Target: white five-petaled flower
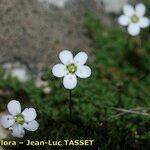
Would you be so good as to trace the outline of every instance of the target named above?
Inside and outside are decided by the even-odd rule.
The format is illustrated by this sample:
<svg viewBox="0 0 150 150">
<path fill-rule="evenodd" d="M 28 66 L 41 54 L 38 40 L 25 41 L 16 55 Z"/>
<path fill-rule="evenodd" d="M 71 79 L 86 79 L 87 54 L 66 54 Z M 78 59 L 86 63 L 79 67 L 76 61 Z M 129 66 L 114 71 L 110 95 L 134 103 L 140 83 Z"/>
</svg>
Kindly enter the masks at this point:
<svg viewBox="0 0 150 150">
<path fill-rule="evenodd" d="M 63 51 L 59 53 L 59 58 L 63 64 L 57 64 L 53 67 L 52 71 L 54 76 L 59 77 L 64 77 L 63 80 L 63 84 L 66 89 L 70 89 L 70 90 L 76 87 L 77 83 L 77 77 L 82 78 L 88 78 L 91 74 L 91 69 L 87 66 L 85 64 L 88 58 L 87 54 L 84 52 L 79 52 L 73 59 L 73 55 L 70 51 L 66 50 L 63 50 Z"/>
<path fill-rule="evenodd" d="M 10 128 L 8 129 L 12 130 L 12 136 L 19 138 L 23 138 L 25 134 L 25 129 L 29 131 L 36 131 L 38 129 L 39 125 L 37 121 L 35 119 L 37 115 L 37 114 L 34 108 L 26 108 L 22 113 L 21 110 L 21 106 L 18 100 L 13 100 L 8 103 L 7 107 L 10 114 L 2 116 L 0 121 L 1 123 L 4 128 Z"/>
<path fill-rule="evenodd" d="M 145 17 L 144 16 L 146 12 L 146 9 L 144 4 L 143 4 L 140 3 L 136 5 L 134 9 L 133 6 L 132 6 L 128 4 L 123 7 L 123 9 L 124 15 L 121 15 L 118 19 L 119 24 L 123 26 L 128 26 L 128 31 L 130 35 L 135 36 L 139 34 L 140 32 L 140 28 L 145 28 L 149 26 L 150 25 L 150 21 L 149 18 Z"/>
</svg>

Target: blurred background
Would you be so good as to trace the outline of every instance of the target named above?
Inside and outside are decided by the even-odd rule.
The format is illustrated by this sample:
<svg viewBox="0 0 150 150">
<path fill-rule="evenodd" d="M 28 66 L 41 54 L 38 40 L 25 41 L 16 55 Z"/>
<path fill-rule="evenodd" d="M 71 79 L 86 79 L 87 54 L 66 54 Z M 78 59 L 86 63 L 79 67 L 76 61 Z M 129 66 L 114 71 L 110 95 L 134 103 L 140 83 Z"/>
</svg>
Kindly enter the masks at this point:
<svg viewBox="0 0 150 150">
<path fill-rule="evenodd" d="M 139 35 L 135 37 L 129 36 L 126 29 L 122 27 L 118 24 L 117 19 L 122 13 L 122 8 L 126 3 L 130 3 L 134 5 L 140 2 L 144 3 L 147 9 L 146 16 L 150 17 L 150 1 L 148 0 L 88 0 L 27 0 L 23 1 L 19 0 L 0 0 L 0 115 L 7 113 L 6 110 L 7 103 L 12 99 L 17 99 L 23 104 L 22 108 L 31 106 L 37 109 L 38 113 L 38 121 L 40 124 L 40 128 L 37 132 L 31 133 L 27 132 L 24 140 L 29 138 L 38 140 L 55 139 L 95 139 L 96 143 L 94 149 L 111 149 L 116 150 L 129 149 L 146 150 L 150 149 L 150 96 L 149 92 L 150 88 L 149 68 L 150 64 L 150 46 L 149 42 L 150 36 L 150 32 L 149 28 L 143 29 Z M 54 64 L 59 62 L 58 57 L 58 53 L 64 49 L 69 49 L 75 54 L 82 50 L 87 52 L 89 56 L 89 60 L 88 64 L 92 69 L 92 76 L 88 79 L 78 81 L 78 86 L 73 92 L 73 112 L 74 118 L 71 122 L 68 118 L 69 114 L 68 107 L 68 98 L 69 92 L 62 87 L 61 80 L 53 77 L 51 69 Z M 0 126 L 0 139 L 12 138 L 7 130 Z M 3 149 L 20 149 L 20 147 L 10 148 L 7 147 Z M 46 150 L 51 148 L 45 148 Z"/>
</svg>

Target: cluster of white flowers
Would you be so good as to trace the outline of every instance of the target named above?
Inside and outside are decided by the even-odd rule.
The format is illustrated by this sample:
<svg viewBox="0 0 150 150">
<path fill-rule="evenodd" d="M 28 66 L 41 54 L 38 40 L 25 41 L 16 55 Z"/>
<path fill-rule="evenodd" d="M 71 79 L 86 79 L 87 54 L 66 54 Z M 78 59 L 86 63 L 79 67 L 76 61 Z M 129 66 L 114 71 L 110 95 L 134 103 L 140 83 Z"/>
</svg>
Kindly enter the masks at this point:
<svg viewBox="0 0 150 150">
<path fill-rule="evenodd" d="M 63 64 L 58 64 L 53 67 L 52 71 L 55 76 L 60 77 L 64 77 L 63 81 L 64 87 L 68 89 L 72 89 L 76 87 L 77 83 L 77 77 L 84 78 L 86 78 L 90 76 L 91 74 L 91 69 L 87 66 L 85 64 L 88 58 L 87 54 L 84 52 L 82 52 L 78 53 L 73 59 L 73 56 L 71 52 L 67 50 L 63 50 L 65 51 L 60 52 L 59 57 Z M 35 119 L 37 115 L 37 114 L 34 108 L 26 108 L 22 113 L 21 110 L 21 106 L 18 100 L 13 100 L 9 102 L 7 106 L 9 113 L 9 115 L 3 115 L 0 120 L 1 125 L 5 128 L 7 128 L 11 130 L 12 132 L 11 131 L 12 136 L 20 138 L 23 138 L 25 134 L 25 129 L 29 131 L 35 131 L 38 129 L 39 125 L 37 121 Z M 36 82 L 36 86 L 39 87 L 43 87 L 44 85 L 46 91 L 44 92 L 48 93 L 52 90 L 51 89 L 47 89 L 48 83 L 40 80 L 37 80 Z"/>
<path fill-rule="evenodd" d="M 58 64 L 53 67 L 52 71 L 54 75 L 54 76 L 59 77 L 64 77 L 63 80 L 63 84 L 65 88 L 71 90 L 76 87 L 77 83 L 77 77 L 82 78 L 88 78 L 91 74 L 91 69 L 87 66 L 85 64 L 88 58 L 87 54 L 84 52 L 82 52 L 78 53 L 73 59 L 73 55 L 70 51 L 66 50 L 64 50 L 59 54 L 59 58 L 63 64 Z"/>
<path fill-rule="evenodd" d="M 141 28 L 145 28 L 149 26 L 150 25 L 150 21 L 149 18 L 145 17 L 144 16 L 146 12 L 146 10 L 145 5 L 140 3 L 135 6 L 135 8 L 132 6 L 128 4 L 123 7 L 123 10 L 124 14 L 119 17 L 118 20 L 119 24 L 123 26 L 128 26 L 128 33 L 133 36 L 135 36 L 139 34 L 141 29 Z"/>
<path fill-rule="evenodd" d="M 18 100 L 13 100 L 9 102 L 7 106 L 9 113 L 8 115 L 3 115 L 0 120 L 1 125 L 5 128 L 7 128 L 12 131 L 12 136 L 19 138 L 23 138 L 25 134 L 25 129 L 29 131 L 36 131 L 38 129 L 39 125 L 37 121 L 35 119 L 37 115 L 37 114 L 34 108 L 26 108 L 22 113 L 21 110 L 21 106 Z"/>
<path fill-rule="evenodd" d="M 85 52 L 81 52 L 79 53 L 73 58 L 73 56 L 71 52 L 67 50 L 63 50 L 65 51 L 60 52 L 59 57 L 63 64 L 58 64 L 54 66 L 52 70 L 53 74 L 57 77 L 64 77 L 63 82 L 65 88 L 70 90 L 76 87 L 77 83 L 77 77 L 84 78 L 86 78 L 90 76 L 91 74 L 91 69 L 87 66 L 85 64 L 88 58 L 87 54 Z M 35 131 L 38 129 L 39 125 L 37 121 L 35 119 L 37 115 L 37 114 L 34 108 L 26 108 L 22 113 L 21 110 L 21 106 L 18 100 L 13 100 L 9 102 L 7 106 L 9 113 L 9 115 L 3 115 L 0 120 L 1 125 L 5 128 L 7 128 L 12 131 L 12 133 L 11 131 L 12 136 L 19 138 L 23 138 L 25 134 L 25 129 L 29 131 Z M 37 80 L 36 82 L 36 86 L 39 87 L 44 86 L 45 88 L 49 85 L 48 84 L 47 82 L 42 82 L 41 80 Z M 46 91 L 44 92 L 49 93 L 51 89 L 45 89 Z"/>
</svg>

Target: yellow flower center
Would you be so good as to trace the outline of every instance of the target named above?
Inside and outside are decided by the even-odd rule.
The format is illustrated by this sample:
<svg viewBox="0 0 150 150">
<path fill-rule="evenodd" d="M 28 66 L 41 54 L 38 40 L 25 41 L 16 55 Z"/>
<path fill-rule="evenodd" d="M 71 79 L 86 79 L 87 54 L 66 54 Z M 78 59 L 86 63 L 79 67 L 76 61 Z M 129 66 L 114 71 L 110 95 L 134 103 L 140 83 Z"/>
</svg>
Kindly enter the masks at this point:
<svg viewBox="0 0 150 150">
<path fill-rule="evenodd" d="M 131 17 L 131 22 L 133 23 L 137 23 L 139 21 L 139 17 L 135 14 L 132 16 Z"/>
<path fill-rule="evenodd" d="M 73 64 L 69 64 L 67 67 L 67 71 L 68 69 L 69 73 L 73 73 L 72 74 L 76 72 L 77 71 L 77 67 Z"/>
<path fill-rule="evenodd" d="M 19 114 L 20 115 L 17 115 L 15 119 L 15 123 L 18 124 L 23 125 L 24 121 L 24 119 L 23 115 Z"/>
</svg>

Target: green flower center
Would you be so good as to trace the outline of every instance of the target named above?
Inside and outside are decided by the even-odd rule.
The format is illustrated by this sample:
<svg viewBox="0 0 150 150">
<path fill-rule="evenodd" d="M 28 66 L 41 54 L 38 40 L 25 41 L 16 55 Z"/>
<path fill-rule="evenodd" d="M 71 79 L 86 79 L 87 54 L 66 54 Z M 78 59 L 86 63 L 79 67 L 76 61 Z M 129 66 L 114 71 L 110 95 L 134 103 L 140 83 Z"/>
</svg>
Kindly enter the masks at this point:
<svg viewBox="0 0 150 150">
<path fill-rule="evenodd" d="M 15 119 L 15 123 L 18 124 L 23 125 L 24 121 L 24 118 L 22 114 L 20 114 L 16 116 Z"/>
<path fill-rule="evenodd" d="M 73 64 L 69 64 L 67 67 L 67 71 L 68 69 L 69 73 L 73 73 L 72 74 L 76 72 L 77 71 L 77 67 Z"/>
<path fill-rule="evenodd" d="M 131 17 L 131 22 L 133 23 L 137 23 L 139 21 L 139 17 L 135 14 Z"/>
</svg>

